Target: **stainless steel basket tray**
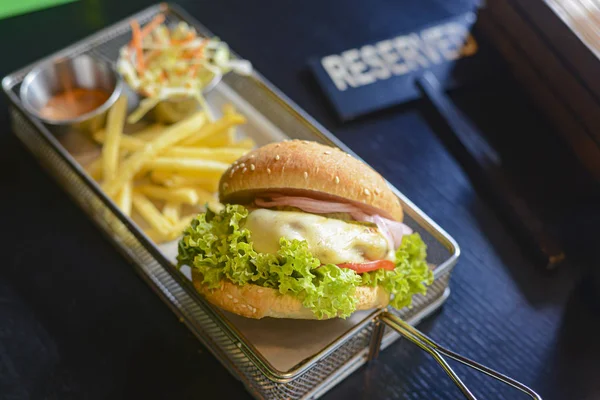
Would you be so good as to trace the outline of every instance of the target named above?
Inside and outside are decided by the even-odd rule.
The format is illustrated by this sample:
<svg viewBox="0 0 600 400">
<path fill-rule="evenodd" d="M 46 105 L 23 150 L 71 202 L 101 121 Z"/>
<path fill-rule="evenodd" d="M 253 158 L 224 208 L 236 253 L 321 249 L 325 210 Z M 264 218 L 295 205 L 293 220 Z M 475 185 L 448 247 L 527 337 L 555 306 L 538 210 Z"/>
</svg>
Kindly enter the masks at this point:
<svg viewBox="0 0 600 400">
<path fill-rule="evenodd" d="M 234 376 L 242 381 L 252 395 L 258 398 L 317 398 L 361 365 L 381 348 L 385 348 L 398 338 L 398 334 L 380 324 L 377 319 L 386 309 L 357 313 L 347 320 L 285 322 L 269 319 L 255 321 L 237 317 L 212 307 L 194 289 L 189 279 L 173 267 L 173 249 L 166 246 L 158 247 L 150 241 L 131 219 L 122 214 L 77 161 L 77 149 L 50 133 L 46 126 L 26 113 L 19 99 L 18 90 L 25 76 L 37 62 L 3 78 L 2 85 L 11 105 L 10 111 L 14 133 L 111 240 L 161 298 Z M 243 133 L 252 137 L 260 144 L 290 138 L 312 140 L 340 147 L 347 152 L 351 151 L 258 74 L 245 77 L 229 73 L 207 96 L 208 103 L 215 107 L 226 101 L 231 102 L 249 119 Z M 434 268 L 435 280 L 425 296 L 416 296 L 412 308 L 391 311 L 409 323 L 415 324 L 441 306 L 449 294 L 448 283 L 452 269 L 459 257 L 459 249 L 454 240 L 397 190 L 393 189 L 406 210 L 406 223 L 421 234 L 428 247 L 428 260 Z M 194 26 L 203 35 L 212 35 L 209 31 L 175 5 L 158 4 L 132 16 L 48 57 L 71 57 L 82 54 L 92 54 L 115 62 L 120 47 L 130 41 L 129 20 L 134 17 L 144 24 L 162 11 L 170 22 L 183 20 Z M 312 344 L 298 349 L 297 343 Z"/>
</svg>

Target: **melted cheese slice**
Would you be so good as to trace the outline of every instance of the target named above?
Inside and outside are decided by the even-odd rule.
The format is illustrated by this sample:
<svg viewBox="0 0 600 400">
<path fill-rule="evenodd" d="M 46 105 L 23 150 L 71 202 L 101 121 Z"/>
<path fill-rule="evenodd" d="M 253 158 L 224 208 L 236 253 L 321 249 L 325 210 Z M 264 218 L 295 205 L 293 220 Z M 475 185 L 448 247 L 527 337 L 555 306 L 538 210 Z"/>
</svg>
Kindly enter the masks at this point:
<svg viewBox="0 0 600 400">
<path fill-rule="evenodd" d="M 368 261 L 388 259 L 393 261 L 395 255 L 393 249 L 389 249 L 386 239 L 374 228 L 301 212 L 277 211 L 266 209 L 258 209 L 251 212 L 247 218 L 245 227 L 251 232 L 251 237 L 256 251 L 266 253 L 276 253 L 279 249 L 279 241 L 281 237 L 291 240 L 295 239 L 306 241 L 312 254 L 324 264 L 358 263 Z"/>
</svg>

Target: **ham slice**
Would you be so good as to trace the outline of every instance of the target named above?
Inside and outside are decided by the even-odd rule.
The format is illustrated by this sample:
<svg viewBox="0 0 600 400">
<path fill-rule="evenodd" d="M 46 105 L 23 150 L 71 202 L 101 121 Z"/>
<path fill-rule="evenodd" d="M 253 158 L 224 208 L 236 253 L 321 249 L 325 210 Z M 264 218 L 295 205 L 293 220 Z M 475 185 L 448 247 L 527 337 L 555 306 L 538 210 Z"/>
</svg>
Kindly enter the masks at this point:
<svg viewBox="0 0 600 400">
<path fill-rule="evenodd" d="M 268 199 L 264 198 L 255 198 L 255 204 L 260 207 L 267 208 L 279 206 L 286 206 L 295 207 L 307 212 L 316 214 L 341 213 L 349 213 L 356 221 L 365 222 L 370 222 L 376 224 L 378 228 L 387 241 L 391 248 L 396 249 L 400 246 L 403 236 L 412 233 L 411 228 L 400 222 L 388 219 L 376 214 L 372 215 L 367 214 L 360 207 L 347 203 L 333 202 L 313 199 L 305 197 L 287 196 L 276 194 L 268 194 Z"/>
<path fill-rule="evenodd" d="M 310 213 L 321 214 L 343 212 L 343 213 L 362 212 L 359 208 L 350 204 L 331 202 L 302 197 L 296 197 L 273 194 L 274 195 L 267 195 L 272 199 L 270 200 L 259 198 L 255 198 L 255 204 L 260 207 L 266 208 L 280 206 L 289 206 L 298 208 Z"/>
</svg>

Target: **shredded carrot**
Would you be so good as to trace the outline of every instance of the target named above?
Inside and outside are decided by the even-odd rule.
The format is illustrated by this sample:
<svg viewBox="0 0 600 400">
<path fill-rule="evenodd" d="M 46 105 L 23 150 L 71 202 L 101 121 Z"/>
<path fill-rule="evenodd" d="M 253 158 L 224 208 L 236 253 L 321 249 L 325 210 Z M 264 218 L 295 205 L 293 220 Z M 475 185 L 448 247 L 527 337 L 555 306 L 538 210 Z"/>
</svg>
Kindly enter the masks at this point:
<svg viewBox="0 0 600 400">
<path fill-rule="evenodd" d="M 194 53 L 190 52 L 184 52 L 186 53 L 182 53 L 181 57 L 186 60 L 189 60 L 194 58 Z"/>
<path fill-rule="evenodd" d="M 164 14 L 158 14 L 153 20 L 144 26 L 141 30 L 141 39 L 142 39 L 152 32 L 157 27 L 164 22 L 165 18 Z"/>
<path fill-rule="evenodd" d="M 194 52 L 192 58 L 203 58 L 203 54 L 205 46 L 208 44 L 208 40 L 206 38 Z M 200 65 L 201 64 L 197 63 L 191 66 L 189 72 L 189 76 L 194 77 L 197 75 L 197 72 Z"/>
<path fill-rule="evenodd" d="M 195 64 L 190 67 L 188 74 L 190 77 L 194 77 L 196 76 L 199 65 L 200 64 Z"/>
<path fill-rule="evenodd" d="M 207 39 L 203 40 L 202 41 L 198 47 L 184 50 L 182 53 L 182 58 L 187 59 L 194 59 L 202 56 L 203 54 L 204 48 L 205 48 L 208 41 Z"/>
<path fill-rule="evenodd" d="M 192 32 L 188 32 L 187 36 L 183 39 L 177 40 L 179 39 L 171 39 L 171 44 L 174 45 L 182 45 L 190 42 L 194 40 L 196 37 Z"/>
<path fill-rule="evenodd" d="M 142 72 L 145 68 L 141 40 L 141 35 L 139 23 L 135 20 L 131 21 L 132 36 L 132 40 L 131 45 L 135 49 L 136 53 L 136 67 L 138 74 Z"/>
</svg>

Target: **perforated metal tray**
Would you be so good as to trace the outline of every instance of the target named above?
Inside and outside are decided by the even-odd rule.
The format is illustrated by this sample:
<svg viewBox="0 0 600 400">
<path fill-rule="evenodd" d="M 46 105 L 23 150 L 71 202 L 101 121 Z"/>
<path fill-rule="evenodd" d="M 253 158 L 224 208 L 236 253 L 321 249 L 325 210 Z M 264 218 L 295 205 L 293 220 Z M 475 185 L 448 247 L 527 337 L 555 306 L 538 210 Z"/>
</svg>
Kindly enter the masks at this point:
<svg viewBox="0 0 600 400">
<path fill-rule="evenodd" d="M 1 83 L 11 105 L 10 113 L 14 132 L 48 172 L 52 175 L 127 258 L 149 285 L 235 377 L 241 380 L 253 396 L 260 398 L 317 398 L 368 360 L 370 346 L 385 348 L 399 337 L 387 328 L 382 338 L 373 334 L 381 309 L 358 314 L 348 321 L 341 320 L 319 325 L 306 321 L 306 327 L 322 337 L 321 328 L 328 336 L 327 342 L 309 351 L 307 356 L 298 361 L 275 359 L 264 343 L 256 340 L 257 330 L 264 329 L 277 338 L 277 324 L 269 319 L 249 323 L 212 307 L 196 292 L 188 279 L 174 268 L 169 251 L 152 243 L 131 219 L 121 213 L 65 147 L 41 122 L 26 113 L 19 99 L 18 90 L 25 76 L 38 62 L 5 77 Z M 288 137 L 315 141 L 339 147 L 351 153 L 343 144 L 307 115 L 256 72 L 250 77 L 228 74 L 208 96 L 209 104 L 218 105 L 226 101 L 231 102 L 249 118 L 244 133 L 254 138 L 260 144 Z M 449 295 L 448 283 L 451 271 L 459 256 L 459 249 L 454 240 L 397 190 L 393 189 L 404 206 L 407 224 L 421 234 L 428 247 L 428 261 L 433 265 L 435 278 L 426 296 L 415 296 L 412 308 L 392 311 L 414 325 L 438 308 Z M 211 36 L 210 32 L 181 9 L 173 5 L 158 4 L 138 13 L 40 61 L 58 57 L 70 57 L 86 53 L 115 61 L 120 47 L 130 41 L 129 20 L 134 17 L 144 24 L 161 11 L 172 22 L 183 20 L 194 26 L 202 34 Z M 297 331 L 303 331 L 303 322 L 298 322 Z"/>
</svg>

